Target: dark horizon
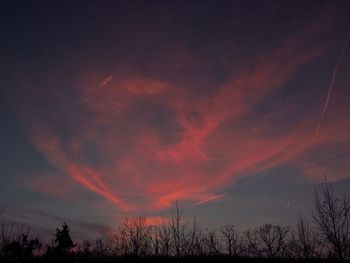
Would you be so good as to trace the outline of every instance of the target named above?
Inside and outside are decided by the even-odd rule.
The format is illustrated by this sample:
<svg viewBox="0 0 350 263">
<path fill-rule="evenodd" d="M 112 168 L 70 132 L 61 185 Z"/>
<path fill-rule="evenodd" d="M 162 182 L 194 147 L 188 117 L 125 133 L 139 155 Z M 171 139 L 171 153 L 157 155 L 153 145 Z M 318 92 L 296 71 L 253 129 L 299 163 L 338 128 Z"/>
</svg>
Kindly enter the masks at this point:
<svg viewBox="0 0 350 263">
<path fill-rule="evenodd" d="M 177 203 L 169 218 L 162 218 L 156 221 L 146 216 L 139 216 L 125 219 L 117 228 L 101 238 L 77 240 L 66 221 L 57 227 L 50 241 L 44 241 L 31 232 L 30 226 L 19 226 L 9 225 L 4 223 L 0 225 L 0 260 L 6 262 L 133 262 L 137 261 L 144 262 L 168 262 L 169 260 L 179 262 L 280 262 L 339 262 L 350 261 L 350 196 L 335 192 L 334 184 L 328 182 L 326 176 L 321 186 L 315 188 L 312 217 L 308 218 L 300 215 L 296 226 L 283 226 L 266 223 L 240 232 L 234 224 L 229 224 L 203 229 L 195 216 L 191 221 L 185 220 L 183 207 Z"/>
</svg>

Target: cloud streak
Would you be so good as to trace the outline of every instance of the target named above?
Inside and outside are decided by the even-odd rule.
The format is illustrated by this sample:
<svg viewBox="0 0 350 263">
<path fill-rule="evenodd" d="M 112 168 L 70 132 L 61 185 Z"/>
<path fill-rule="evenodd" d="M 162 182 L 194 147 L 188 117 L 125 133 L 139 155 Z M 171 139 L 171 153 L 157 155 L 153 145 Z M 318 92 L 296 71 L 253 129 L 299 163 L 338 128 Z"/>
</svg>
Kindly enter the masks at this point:
<svg viewBox="0 0 350 263">
<path fill-rule="evenodd" d="M 305 156 L 316 147 L 333 145 L 349 140 L 348 123 L 335 121 L 315 138 L 312 133 L 314 116 L 310 105 L 298 119 L 296 109 L 287 102 L 280 108 L 274 96 L 285 89 L 293 77 L 328 52 L 327 44 L 312 40 L 325 32 L 329 27 L 313 25 L 292 35 L 278 46 L 262 52 L 238 68 L 234 64 L 228 74 L 206 88 L 192 80 L 182 86 L 156 67 L 148 66 L 142 72 L 134 63 L 124 64 L 107 77 L 100 73 L 92 74 L 85 78 L 62 80 L 49 76 L 46 85 L 33 83 L 26 94 L 20 94 L 22 99 L 18 111 L 25 130 L 38 150 L 53 167 L 69 176 L 77 183 L 109 203 L 125 211 L 156 210 L 170 207 L 177 200 L 187 201 L 197 206 L 225 197 L 226 193 L 214 196 L 210 193 L 218 193 L 239 177 L 252 175 L 283 165 L 292 165 L 299 158 Z M 186 72 L 189 63 L 193 65 L 200 64 L 196 57 L 185 52 L 189 57 L 176 64 L 177 58 L 162 59 L 164 67 L 175 64 L 177 72 Z M 200 75 L 199 83 L 206 83 L 210 76 Z M 156 64 L 160 60 L 156 57 L 151 65 Z M 284 99 L 290 95 L 279 95 Z M 264 101 L 270 101 L 267 108 Z"/>
</svg>

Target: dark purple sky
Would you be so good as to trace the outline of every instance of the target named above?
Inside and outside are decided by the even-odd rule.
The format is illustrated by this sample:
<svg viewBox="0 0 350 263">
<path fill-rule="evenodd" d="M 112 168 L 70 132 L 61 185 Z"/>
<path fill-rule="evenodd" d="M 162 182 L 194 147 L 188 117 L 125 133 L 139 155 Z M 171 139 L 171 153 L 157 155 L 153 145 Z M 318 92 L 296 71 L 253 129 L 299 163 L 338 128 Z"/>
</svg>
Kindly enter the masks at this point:
<svg viewBox="0 0 350 263">
<path fill-rule="evenodd" d="M 197 216 L 204 225 L 234 223 L 243 228 L 263 223 L 292 224 L 301 213 L 310 214 L 314 186 L 321 182 L 325 174 L 343 190 L 350 185 L 350 52 L 346 44 L 350 26 L 348 1 L 91 1 L 56 3 L 49 4 L 44 1 L 10 2 L 1 5 L 1 87 L 0 110 L 1 123 L 0 138 L 0 207 L 6 207 L 0 216 L 7 221 L 32 224 L 36 228 L 49 232 L 62 221 L 70 223 L 78 235 L 106 233 L 126 216 L 146 214 L 153 218 L 168 216 L 176 201 L 184 205 L 186 217 Z"/>
</svg>

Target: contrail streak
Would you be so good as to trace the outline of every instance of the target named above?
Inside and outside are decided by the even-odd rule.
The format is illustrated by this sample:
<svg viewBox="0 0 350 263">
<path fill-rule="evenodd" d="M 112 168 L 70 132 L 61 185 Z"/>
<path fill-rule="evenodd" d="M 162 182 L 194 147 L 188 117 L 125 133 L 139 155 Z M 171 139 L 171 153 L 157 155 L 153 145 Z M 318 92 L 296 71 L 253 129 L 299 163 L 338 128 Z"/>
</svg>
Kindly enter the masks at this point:
<svg viewBox="0 0 350 263">
<path fill-rule="evenodd" d="M 228 194 L 226 191 L 225 193 L 211 197 L 207 199 L 196 203 L 191 206 L 191 207 L 195 207 L 206 204 L 207 203 L 215 200 L 220 199 L 227 195 Z"/>
<path fill-rule="evenodd" d="M 338 72 L 339 68 L 341 64 L 347 47 L 350 36 L 350 30 L 349 30 L 340 54 L 334 69 L 332 75 L 331 81 L 329 86 L 327 95 L 326 99 L 322 113 L 321 117 L 317 125 L 315 132 L 315 136 L 317 137 L 319 133 L 321 125 L 321 123 L 324 118 L 328 108 L 328 106 L 332 92 L 334 84 L 335 84 L 336 76 Z"/>
</svg>

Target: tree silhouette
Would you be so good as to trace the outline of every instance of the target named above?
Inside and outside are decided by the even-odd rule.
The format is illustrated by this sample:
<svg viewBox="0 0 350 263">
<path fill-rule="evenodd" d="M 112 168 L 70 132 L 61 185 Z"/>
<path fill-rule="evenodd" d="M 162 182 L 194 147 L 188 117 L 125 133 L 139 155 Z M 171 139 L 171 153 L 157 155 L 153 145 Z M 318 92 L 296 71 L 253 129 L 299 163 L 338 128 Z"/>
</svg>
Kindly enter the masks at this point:
<svg viewBox="0 0 350 263">
<path fill-rule="evenodd" d="M 5 256 L 5 258 L 13 260 L 21 260 L 23 261 L 32 259 L 34 255 L 34 251 L 39 249 L 41 248 L 41 244 L 37 238 L 33 239 L 29 238 L 27 234 L 23 234 L 21 238 L 19 240 L 15 240 L 13 241 L 5 247 L 3 249 Z"/>
<path fill-rule="evenodd" d="M 263 252 L 269 257 L 274 258 L 272 257 L 280 256 L 284 249 L 286 244 L 286 237 L 289 231 L 290 230 L 286 227 L 282 227 L 278 225 L 265 224 L 261 226 L 260 226 L 258 230 L 258 236 L 259 236 L 262 247 Z"/>
<path fill-rule="evenodd" d="M 33 258 L 35 253 L 41 248 L 41 242 L 36 238 L 30 238 L 30 228 L 23 225 L 16 229 L 15 231 L 13 225 L 10 226 L 8 230 L 6 230 L 6 226 L 3 224 L 1 227 L 1 244 L 0 251 L 2 256 L 8 260 L 16 260 L 27 261 Z"/>
<path fill-rule="evenodd" d="M 252 258 L 253 262 L 285 262 L 282 260 L 297 260 L 292 262 L 307 262 L 321 259 L 325 262 L 332 262 L 336 259 L 340 260 L 349 259 L 350 237 L 350 205 L 348 197 L 339 198 L 335 196 L 333 187 L 326 181 L 321 187 L 316 189 L 314 202 L 315 206 L 314 221 L 310 222 L 301 216 L 294 229 L 278 225 L 266 224 L 249 229 L 243 233 L 236 230 L 234 225 L 228 225 L 218 228 L 202 230 L 195 217 L 192 224 L 187 220 L 183 219 L 183 207 L 177 204 L 169 219 L 162 220 L 160 224 L 147 224 L 147 216 L 140 216 L 126 219 L 113 234 L 104 238 L 96 239 L 95 242 L 85 241 L 76 247 L 71 238 L 69 226 L 65 223 L 56 229 L 52 243 L 48 245 L 46 252 L 40 249 L 40 241 L 29 237 L 29 229 L 20 226 L 0 224 L 0 262 L 14 261 L 57 262 L 126 262 L 130 259 L 134 260 L 151 258 L 151 260 L 172 257 L 180 261 L 195 260 L 196 258 L 202 262 L 211 257 L 224 259 L 228 256 L 238 259 Z"/>
<path fill-rule="evenodd" d="M 62 224 L 62 229 L 58 228 L 56 228 L 56 232 L 54 241 L 52 245 L 47 245 L 47 250 L 45 256 L 51 260 L 55 261 L 56 260 L 60 261 L 64 259 L 65 261 L 69 261 L 73 259 L 69 256 L 75 246 L 70 236 L 70 231 L 69 226 L 65 223 Z"/>
<path fill-rule="evenodd" d="M 235 225 L 226 225 L 220 227 L 220 231 L 223 237 L 223 239 L 224 245 L 227 251 L 229 256 L 238 256 L 242 254 L 244 249 L 242 240 L 239 234 L 235 229 Z"/>
<path fill-rule="evenodd" d="M 63 223 L 62 228 L 63 229 L 56 228 L 55 241 L 57 251 L 58 251 L 64 254 L 68 254 L 75 246 L 70 236 L 70 231 L 69 226 L 65 223 Z"/>
<path fill-rule="evenodd" d="M 328 183 L 325 177 L 325 181 L 320 188 L 315 190 L 315 196 L 314 203 L 316 212 L 313 218 L 321 233 L 326 243 L 330 248 L 332 253 L 340 260 L 344 259 L 350 246 L 350 202 L 348 196 L 345 195 L 341 198 L 336 197 L 334 193 L 334 187 Z"/>
<path fill-rule="evenodd" d="M 310 259 L 316 256 L 316 248 L 318 244 L 319 243 L 317 234 L 312 228 L 309 223 L 304 217 L 300 216 L 296 227 L 295 236 L 294 244 L 293 244 L 295 252 L 298 258 Z"/>
</svg>

